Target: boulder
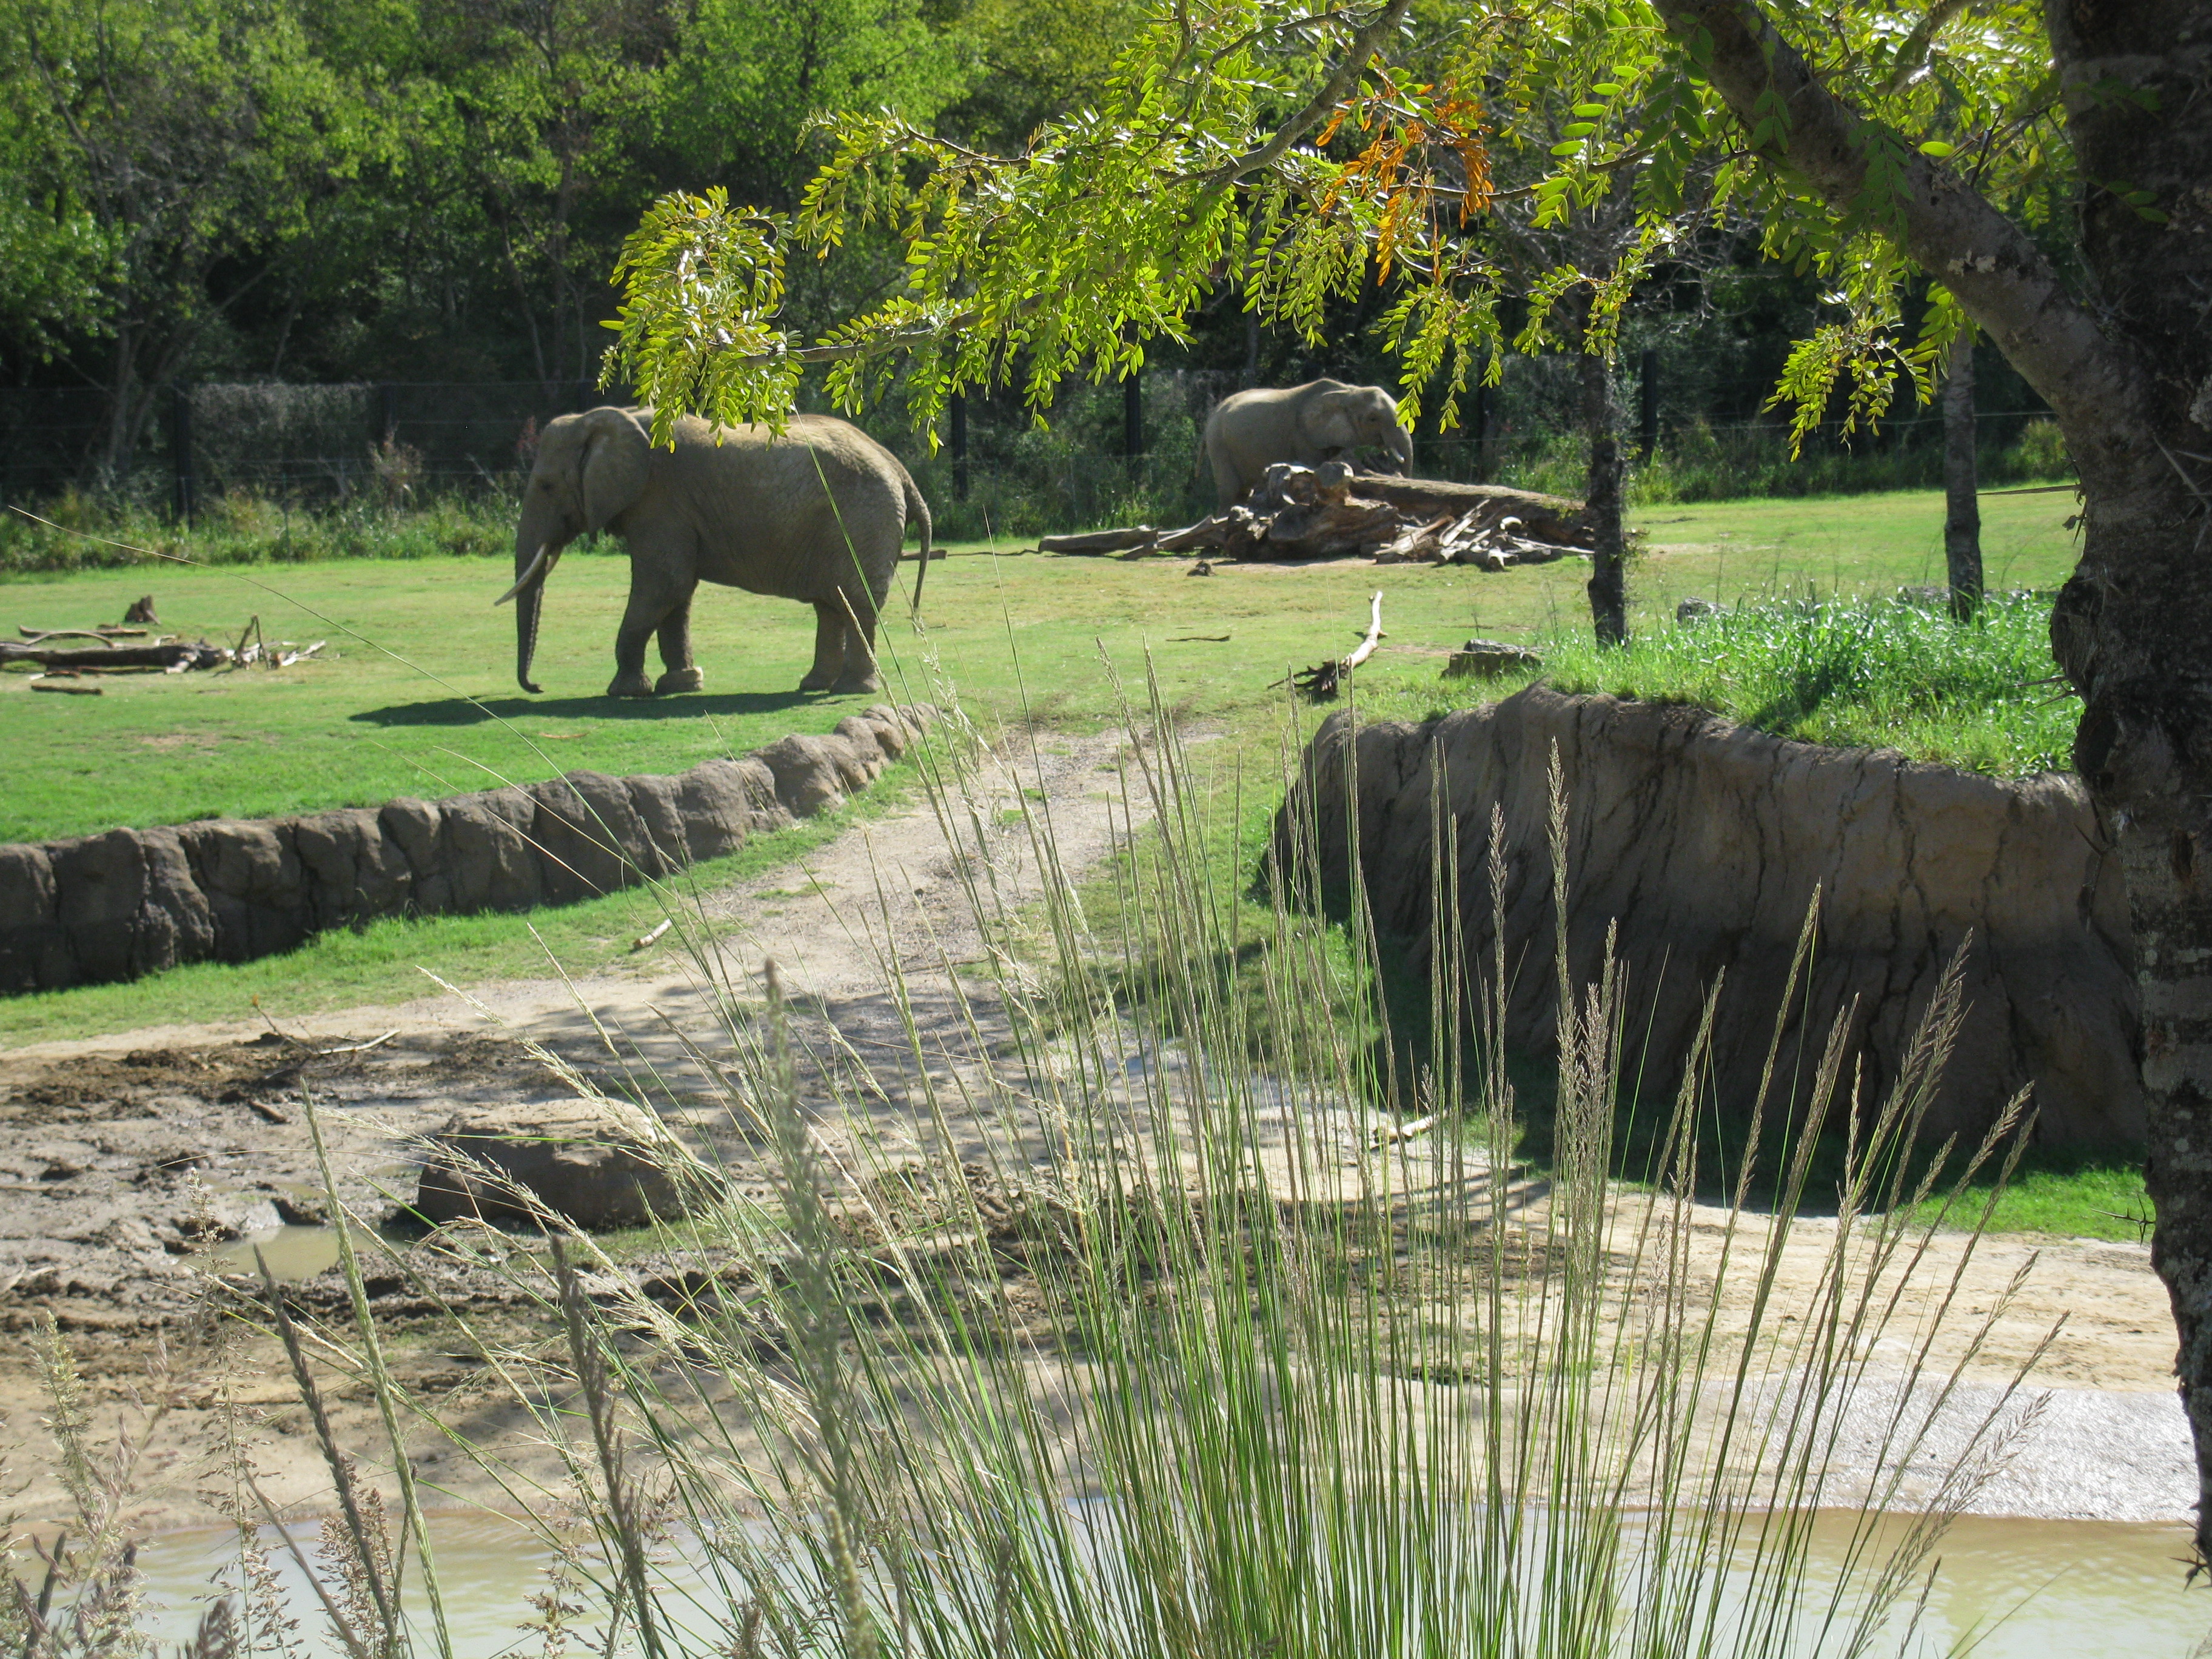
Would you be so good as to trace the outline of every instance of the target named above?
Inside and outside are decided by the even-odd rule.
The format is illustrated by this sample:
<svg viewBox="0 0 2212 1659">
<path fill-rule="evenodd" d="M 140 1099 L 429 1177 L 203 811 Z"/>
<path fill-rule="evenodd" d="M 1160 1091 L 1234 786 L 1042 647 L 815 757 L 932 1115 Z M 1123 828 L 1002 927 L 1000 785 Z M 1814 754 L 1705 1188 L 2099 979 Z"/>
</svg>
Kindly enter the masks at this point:
<svg viewBox="0 0 2212 1659">
<path fill-rule="evenodd" d="M 1540 668 L 1543 659 L 1535 651 L 1508 642 L 1472 638 L 1450 655 L 1443 672 L 1444 678 L 1492 677 L 1525 669 Z"/>
<path fill-rule="evenodd" d="M 413 896 L 413 872 L 398 841 L 386 830 L 377 810 L 357 808 L 313 814 L 289 821 L 306 885 L 308 918 L 315 929 L 356 924 L 407 911 Z"/>
<path fill-rule="evenodd" d="M 13 994 L 69 984 L 73 976 L 66 943 L 58 920 L 52 867 L 47 849 L 40 846 L 0 845 L 0 994 Z"/>
<path fill-rule="evenodd" d="M 578 771 L 532 786 L 529 792 L 538 804 L 531 835 L 538 854 L 545 902 L 570 902 L 618 890 L 638 881 L 647 840 L 624 781 L 602 773 Z"/>
<path fill-rule="evenodd" d="M 773 774 L 775 796 L 794 819 L 810 817 L 842 803 L 848 771 L 858 774 L 858 763 L 847 744 L 830 738 L 793 734 L 756 751 L 754 757 Z"/>
<path fill-rule="evenodd" d="M 681 802 L 682 776 L 678 775 L 646 775 L 623 778 L 641 838 L 640 866 L 647 876 L 660 877 L 681 869 L 691 861 Z"/>
<path fill-rule="evenodd" d="M 445 860 L 441 855 L 442 812 L 439 804 L 417 798 L 400 797 L 387 802 L 379 811 L 380 824 L 406 863 L 411 876 L 412 907 L 417 914 L 442 914 L 453 909 L 452 884 Z"/>
<path fill-rule="evenodd" d="M 514 1103 L 458 1113 L 433 1139 L 430 1158 L 421 1172 L 415 1208 L 434 1224 L 465 1218 L 495 1222 L 542 1220 L 538 1206 L 586 1231 L 611 1231 L 678 1217 L 714 1194 L 720 1179 L 656 1132 L 646 1113 L 626 1102 L 582 1098 L 534 1103 Z"/>
<path fill-rule="evenodd" d="M 449 908 L 462 913 L 529 909 L 540 902 L 543 890 L 539 861 L 529 837 L 538 804 L 528 792 L 516 787 L 447 799 L 440 803 L 440 857 Z"/>
<path fill-rule="evenodd" d="M 264 821 L 215 820 L 183 826 L 179 833 L 198 885 L 205 896 L 214 927 L 212 953 L 217 960 L 238 963 L 292 949 L 306 938 L 309 931 L 303 872 L 288 826 Z"/>
<path fill-rule="evenodd" d="M 758 782 L 739 763 L 713 759 L 668 781 L 674 786 L 672 805 L 683 838 L 681 847 L 694 863 L 724 855 L 742 847 L 754 823 L 754 796 Z M 765 781 L 769 798 L 773 800 L 773 776 Z"/>
</svg>

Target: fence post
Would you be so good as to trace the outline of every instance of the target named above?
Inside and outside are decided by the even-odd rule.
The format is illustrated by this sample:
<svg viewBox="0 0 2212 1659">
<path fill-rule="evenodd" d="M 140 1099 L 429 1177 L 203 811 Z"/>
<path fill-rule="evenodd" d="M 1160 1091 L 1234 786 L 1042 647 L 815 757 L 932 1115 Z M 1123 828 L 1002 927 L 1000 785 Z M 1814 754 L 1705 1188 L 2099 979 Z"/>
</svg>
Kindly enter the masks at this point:
<svg viewBox="0 0 2212 1659">
<path fill-rule="evenodd" d="M 179 520 L 188 526 L 193 519 L 195 484 L 192 451 L 191 388 L 185 383 L 172 383 L 171 437 L 175 509 Z"/>
<path fill-rule="evenodd" d="M 1656 349 L 1646 349 L 1642 352 L 1640 371 L 1640 400 L 1641 404 L 1640 461 L 1646 465 L 1652 462 L 1657 441 L 1659 418 L 1659 354 Z"/>
<path fill-rule="evenodd" d="M 967 499 L 969 486 L 967 407 L 964 395 L 956 392 L 950 398 L 948 408 L 954 495 L 956 501 Z"/>
</svg>

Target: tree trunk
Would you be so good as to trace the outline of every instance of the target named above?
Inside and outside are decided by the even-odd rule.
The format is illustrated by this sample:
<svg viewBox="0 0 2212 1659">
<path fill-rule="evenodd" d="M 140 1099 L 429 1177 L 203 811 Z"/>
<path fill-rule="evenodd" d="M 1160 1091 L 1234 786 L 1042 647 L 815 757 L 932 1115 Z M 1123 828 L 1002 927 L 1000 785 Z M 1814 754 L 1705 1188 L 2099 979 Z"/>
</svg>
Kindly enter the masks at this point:
<svg viewBox="0 0 2212 1659">
<path fill-rule="evenodd" d="M 1622 470 L 1612 365 L 1608 355 L 1584 351 L 1580 357 L 1582 415 L 1589 447 L 1584 518 L 1591 532 L 1592 572 L 1588 588 L 1595 639 L 1601 646 L 1621 646 L 1626 640 L 1625 545 L 1621 512 Z M 1590 298 L 1583 298 L 1583 327 L 1587 330 Z"/>
<path fill-rule="evenodd" d="M 1957 620 L 1966 621 L 1978 610 L 1984 586 L 1978 501 L 1977 436 L 1974 396 L 1972 330 L 1963 328 L 1953 344 L 1943 398 L 1945 489 L 1947 495 L 1945 543 L 1951 609 Z"/>
</svg>

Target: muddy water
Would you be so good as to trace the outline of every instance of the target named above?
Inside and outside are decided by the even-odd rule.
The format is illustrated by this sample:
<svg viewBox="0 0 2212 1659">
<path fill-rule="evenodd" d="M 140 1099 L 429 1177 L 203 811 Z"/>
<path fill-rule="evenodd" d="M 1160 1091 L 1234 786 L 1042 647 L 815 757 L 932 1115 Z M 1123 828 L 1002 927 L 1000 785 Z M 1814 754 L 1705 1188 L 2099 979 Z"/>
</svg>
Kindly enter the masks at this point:
<svg viewBox="0 0 2212 1659">
<path fill-rule="evenodd" d="M 2183 1588 L 2185 1530 L 2171 1526 L 1969 1518 L 1954 1524 L 1942 1547 L 1942 1564 L 1917 1635 L 1904 1652 L 1932 1656 L 1970 1648 L 1978 1659 L 2188 1659 L 2212 1626 L 2212 1589 Z M 538 1640 L 517 1628 L 532 1616 L 524 1599 L 541 1585 L 546 1552 L 515 1522 L 474 1514 L 434 1516 L 433 1534 L 455 1654 L 467 1659 L 537 1652 Z M 161 1534 L 143 1548 L 138 1559 L 149 1581 L 149 1632 L 165 1644 L 188 1638 L 211 1578 L 233 1553 L 228 1532 Z M 282 1571 L 316 1659 L 340 1650 L 319 1642 L 321 1620 L 295 1564 L 283 1559 Z M 313 1528 L 301 1527 L 299 1540 L 312 1550 Z M 264 1543 L 280 1550 L 272 1532 Z"/>
</svg>

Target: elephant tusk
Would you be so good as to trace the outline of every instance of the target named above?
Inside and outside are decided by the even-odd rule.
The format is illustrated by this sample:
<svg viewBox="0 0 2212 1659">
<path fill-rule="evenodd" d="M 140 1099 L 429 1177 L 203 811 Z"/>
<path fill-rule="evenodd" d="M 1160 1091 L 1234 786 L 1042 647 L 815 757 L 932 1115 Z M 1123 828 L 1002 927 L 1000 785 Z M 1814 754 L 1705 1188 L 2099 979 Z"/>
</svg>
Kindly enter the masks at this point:
<svg viewBox="0 0 2212 1659">
<path fill-rule="evenodd" d="M 530 565 L 512 587 L 494 602 L 495 608 L 514 599 L 550 572 L 549 555 L 550 544 L 542 544 Z"/>
</svg>

